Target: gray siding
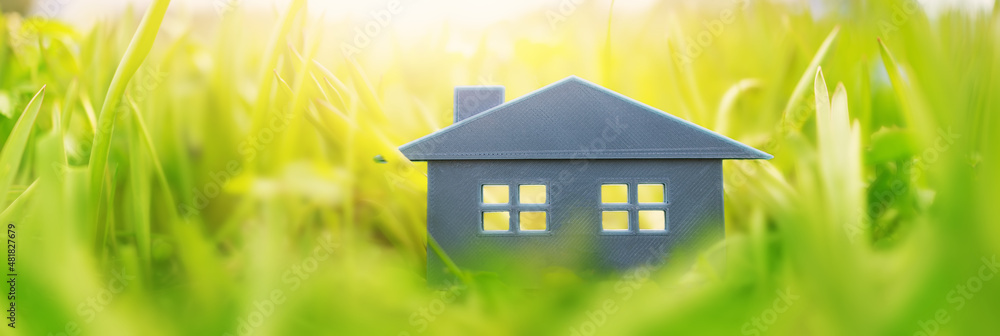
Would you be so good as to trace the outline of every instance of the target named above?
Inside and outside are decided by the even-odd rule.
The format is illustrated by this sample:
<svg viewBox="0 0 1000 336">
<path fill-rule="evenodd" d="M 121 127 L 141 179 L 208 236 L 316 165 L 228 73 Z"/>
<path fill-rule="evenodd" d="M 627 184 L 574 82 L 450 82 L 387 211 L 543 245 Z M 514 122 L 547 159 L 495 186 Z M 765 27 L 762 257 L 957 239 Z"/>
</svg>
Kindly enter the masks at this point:
<svg viewBox="0 0 1000 336">
<path fill-rule="evenodd" d="M 662 251 L 673 252 L 704 242 L 715 242 L 724 238 L 722 169 L 721 160 L 667 159 L 634 160 L 507 160 L 485 161 L 428 161 L 428 231 L 457 265 L 465 269 L 496 272 L 503 278 L 515 282 L 522 280 L 516 276 L 537 274 L 546 268 L 559 267 L 585 273 L 624 269 L 662 258 Z M 480 185 L 493 183 L 508 184 L 544 184 L 548 186 L 548 232 L 544 234 L 497 235 L 481 233 Z M 666 234 L 609 234 L 601 232 L 601 184 L 616 182 L 665 183 L 668 203 Z M 438 285 L 446 278 L 444 263 L 428 248 L 428 282 Z"/>
</svg>

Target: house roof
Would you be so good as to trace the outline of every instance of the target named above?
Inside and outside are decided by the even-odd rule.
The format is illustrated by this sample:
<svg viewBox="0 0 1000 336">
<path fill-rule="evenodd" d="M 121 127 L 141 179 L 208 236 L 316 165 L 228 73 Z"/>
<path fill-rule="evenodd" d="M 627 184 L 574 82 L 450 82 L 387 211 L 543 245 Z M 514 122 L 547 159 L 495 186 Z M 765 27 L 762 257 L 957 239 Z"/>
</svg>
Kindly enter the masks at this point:
<svg viewBox="0 0 1000 336">
<path fill-rule="evenodd" d="M 400 152 L 413 161 L 454 160 L 547 159 L 769 159 L 773 156 L 702 127 L 575 76 L 571 76 L 523 96 L 451 125 L 400 147 Z"/>
</svg>

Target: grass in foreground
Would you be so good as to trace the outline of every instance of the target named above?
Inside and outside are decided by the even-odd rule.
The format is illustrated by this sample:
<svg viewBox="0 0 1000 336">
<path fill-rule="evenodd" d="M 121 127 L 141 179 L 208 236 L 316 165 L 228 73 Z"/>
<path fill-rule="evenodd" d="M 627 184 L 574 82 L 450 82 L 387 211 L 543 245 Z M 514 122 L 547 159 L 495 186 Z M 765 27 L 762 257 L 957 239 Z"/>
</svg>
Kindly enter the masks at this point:
<svg viewBox="0 0 1000 336">
<path fill-rule="evenodd" d="M 57 22 L 4 17 L 0 29 L 0 187 L 2 220 L 18 226 L 19 324 L 14 334 L 70 333 L 77 328 L 91 334 L 438 334 L 872 334 L 980 334 L 994 329 L 1000 284 L 985 277 L 1000 243 L 1000 227 L 991 211 L 998 198 L 996 98 L 1000 73 L 1000 32 L 995 13 L 949 13 L 930 21 L 920 12 L 897 14 L 903 3 L 844 5 L 843 10 L 816 15 L 765 2 L 733 7 L 735 19 L 716 34 L 702 22 L 721 19 L 715 9 L 681 9 L 662 4 L 642 13 L 616 12 L 608 30 L 607 3 L 585 3 L 564 22 L 550 26 L 543 12 L 492 28 L 471 53 L 447 51 L 448 28 L 429 29 L 425 39 L 411 44 L 385 36 L 353 60 L 345 60 L 331 37 L 352 30 L 356 23 L 325 23 L 306 14 L 302 1 L 295 1 L 269 25 L 240 10 L 227 14 L 214 29 L 169 17 L 159 30 L 151 22 L 165 13 L 166 1 L 157 1 L 141 24 L 128 17 L 103 23 L 85 35 Z M 449 124 L 452 86 L 484 83 L 506 85 L 512 98 L 573 73 L 776 155 L 774 161 L 726 163 L 727 240 L 705 250 L 691 269 L 674 266 L 642 268 L 606 281 L 582 281 L 577 274 L 551 273 L 540 291 L 524 293 L 475 272 L 445 293 L 427 290 L 421 277 L 426 252 L 424 167 L 407 162 L 394 147 Z M 720 252 L 728 255 L 725 272 L 707 261 Z M 114 130 L 103 134 L 101 124 L 114 120 Z M 381 153 L 388 163 L 372 162 Z"/>
</svg>

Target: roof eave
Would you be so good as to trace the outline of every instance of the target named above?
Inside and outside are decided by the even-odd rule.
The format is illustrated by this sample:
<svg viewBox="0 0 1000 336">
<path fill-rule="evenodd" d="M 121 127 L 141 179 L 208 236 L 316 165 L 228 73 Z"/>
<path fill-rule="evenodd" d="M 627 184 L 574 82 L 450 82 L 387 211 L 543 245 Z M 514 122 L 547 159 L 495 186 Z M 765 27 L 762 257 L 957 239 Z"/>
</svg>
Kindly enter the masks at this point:
<svg viewBox="0 0 1000 336">
<path fill-rule="evenodd" d="M 702 155 L 696 155 L 688 154 L 684 155 L 668 154 L 632 155 L 572 155 L 568 156 L 563 154 L 554 155 L 515 153 L 496 153 L 484 154 L 474 153 L 434 154 L 406 152 L 401 150 L 410 161 L 449 161 L 472 160 L 622 160 L 663 159 L 686 160 L 754 160 L 758 159 L 769 160 L 774 156 L 763 152 L 755 153 L 714 153 Z"/>
</svg>

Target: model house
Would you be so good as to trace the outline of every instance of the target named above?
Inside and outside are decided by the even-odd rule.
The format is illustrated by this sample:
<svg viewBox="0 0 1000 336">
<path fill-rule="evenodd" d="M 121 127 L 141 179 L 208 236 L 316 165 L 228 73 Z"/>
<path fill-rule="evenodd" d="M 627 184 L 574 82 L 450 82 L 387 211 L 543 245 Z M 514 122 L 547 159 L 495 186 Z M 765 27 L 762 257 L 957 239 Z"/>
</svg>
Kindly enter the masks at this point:
<svg viewBox="0 0 1000 336">
<path fill-rule="evenodd" d="M 409 160 L 428 162 L 427 233 L 437 241 L 445 253 L 461 268 L 518 276 L 547 269 L 565 268 L 583 271 L 621 270 L 660 257 L 650 251 L 669 251 L 699 242 L 716 242 L 724 238 L 722 159 L 769 159 L 773 156 L 574 76 L 567 78 L 505 103 L 503 86 L 456 87 L 455 91 L 455 124 L 399 147 Z M 438 283 L 447 275 L 442 259 L 428 249 L 428 281 Z"/>
</svg>

